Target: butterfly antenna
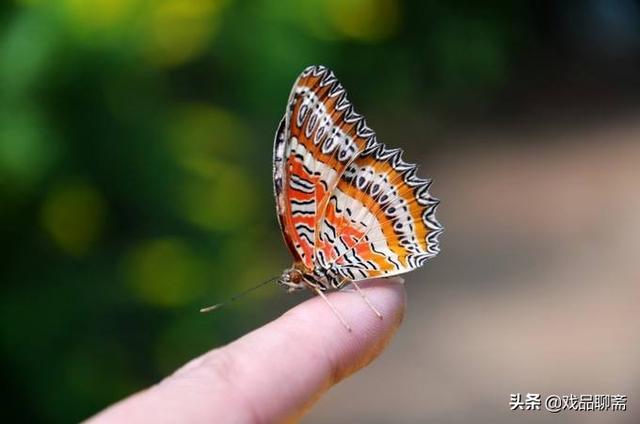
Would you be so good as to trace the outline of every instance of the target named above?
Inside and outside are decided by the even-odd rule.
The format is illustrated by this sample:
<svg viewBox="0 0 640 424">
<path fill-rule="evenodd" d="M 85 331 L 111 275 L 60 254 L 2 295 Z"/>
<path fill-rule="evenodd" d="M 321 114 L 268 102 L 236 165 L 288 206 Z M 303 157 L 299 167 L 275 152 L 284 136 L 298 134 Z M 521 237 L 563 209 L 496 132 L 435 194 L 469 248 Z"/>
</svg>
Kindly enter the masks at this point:
<svg viewBox="0 0 640 424">
<path fill-rule="evenodd" d="M 276 276 L 262 282 L 257 285 L 235 295 L 223 302 L 210 306 L 199 309 L 201 313 L 211 312 L 246 295 L 251 292 L 271 282 L 280 276 Z"/>
</svg>

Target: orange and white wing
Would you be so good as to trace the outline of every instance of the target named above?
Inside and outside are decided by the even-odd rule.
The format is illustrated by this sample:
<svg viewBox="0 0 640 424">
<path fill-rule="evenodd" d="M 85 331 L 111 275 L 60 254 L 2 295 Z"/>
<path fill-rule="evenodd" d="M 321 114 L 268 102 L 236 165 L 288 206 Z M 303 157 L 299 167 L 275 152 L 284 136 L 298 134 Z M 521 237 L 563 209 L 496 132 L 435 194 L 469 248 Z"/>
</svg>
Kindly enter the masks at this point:
<svg viewBox="0 0 640 424">
<path fill-rule="evenodd" d="M 286 242 L 296 261 L 304 264 L 308 270 L 322 269 L 340 279 L 333 282 L 338 286 L 344 281 L 401 274 L 421 266 L 439 251 L 438 237 L 442 230 L 434 215 L 439 201 L 429 194 L 430 181 L 415 176 L 416 166 L 401 159 L 401 149 L 389 149 L 377 141 L 375 134 L 347 99 L 345 91 L 332 72 L 321 66 L 312 66 L 304 70 L 292 88 L 286 113 L 278 129 L 274 146 L 274 184 L 279 222 Z"/>
<path fill-rule="evenodd" d="M 304 264 L 308 270 L 314 270 L 320 248 L 318 235 L 321 223 L 331 194 L 335 189 L 347 167 L 361 153 L 376 144 L 374 135 L 359 115 L 355 114 L 344 89 L 330 70 L 321 66 L 312 66 L 305 69 L 295 82 L 290 95 L 285 115 L 279 126 L 274 143 L 274 188 L 278 218 L 285 241 L 296 261 Z"/>
<path fill-rule="evenodd" d="M 419 178 L 415 175 L 417 166 L 401 159 L 401 149 L 388 149 L 382 144 L 378 144 L 360 153 L 349 165 L 330 197 L 329 206 L 322 221 L 320 238 L 327 242 L 326 255 L 327 265 L 346 280 L 357 280 L 402 274 L 419 267 L 439 252 L 438 237 L 442 231 L 442 227 L 435 218 L 435 211 L 440 201 L 429 194 L 430 181 Z"/>
</svg>

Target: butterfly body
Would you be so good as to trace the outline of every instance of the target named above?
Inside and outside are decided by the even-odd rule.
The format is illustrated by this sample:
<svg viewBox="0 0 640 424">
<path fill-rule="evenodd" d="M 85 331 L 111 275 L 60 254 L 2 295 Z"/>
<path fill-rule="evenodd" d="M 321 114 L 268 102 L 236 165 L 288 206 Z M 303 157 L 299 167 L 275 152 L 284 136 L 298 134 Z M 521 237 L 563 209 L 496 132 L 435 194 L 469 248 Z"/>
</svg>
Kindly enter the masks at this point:
<svg viewBox="0 0 640 424">
<path fill-rule="evenodd" d="M 434 215 L 439 201 L 429 194 L 430 181 L 415 176 L 416 165 L 404 162 L 401 149 L 390 149 L 378 141 L 373 131 L 367 126 L 363 117 L 355 112 L 342 86 L 331 71 L 321 66 L 311 66 L 304 70 L 293 86 L 284 116 L 278 128 L 274 142 L 273 173 L 277 214 L 284 239 L 294 259 L 294 265 L 283 272 L 278 282 L 290 290 L 309 288 L 317 292 L 340 288 L 349 282 L 404 273 L 420 266 L 439 252 L 438 237 L 442 230 Z"/>
<path fill-rule="evenodd" d="M 295 263 L 289 268 L 284 270 L 278 282 L 290 292 L 306 288 L 323 291 L 342 288 L 341 287 L 350 280 L 341 277 L 334 269 L 318 266 L 312 270 L 308 270 L 302 263 Z"/>
</svg>

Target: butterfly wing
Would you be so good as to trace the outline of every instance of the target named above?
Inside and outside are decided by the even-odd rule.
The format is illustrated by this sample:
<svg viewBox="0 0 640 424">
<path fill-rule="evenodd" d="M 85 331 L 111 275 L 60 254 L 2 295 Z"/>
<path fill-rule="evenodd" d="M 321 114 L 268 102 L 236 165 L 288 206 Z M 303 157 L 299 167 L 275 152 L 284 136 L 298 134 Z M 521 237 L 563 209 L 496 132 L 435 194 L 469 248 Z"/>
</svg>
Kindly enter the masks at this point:
<svg viewBox="0 0 640 424">
<path fill-rule="evenodd" d="M 285 115 L 279 126 L 274 143 L 274 186 L 278 219 L 285 241 L 296 261 L 304 264 L 311 271 L 322 252 L 318 235 L 322 221 L 331 194 L 335 189 L 348 166 L 359 154 L 376 145 L 375 137 L 362 118 L 354 112 L 344 89 L 330 70 L 321 66 L 310 66 L 303 71 L 293 86 Z"/>
<path fill-rule="evenodd" d="M 429 194 L 430 181 L 419 178 L 415 175 L 417 166 L 403 161 L 401 149 L 388 149 L 382 144 L 376 144 L 358 155 L 349 165 L 330 197 L 329 206 L 322 220 L 320 238 L 326 242 L 326 255 L 328 264 L 345 280 L 358 280 L 382 276 L 391 276 L 407 272 L 423 265 L 426 260 L 436 255 L 439 251 L 438 237 L 443 229 L 434 216 L 439 201 Z"/>
<path fill-rule="evenodd" d="M 310 271 L 317 266 L 334 269 L 343 280 L 356 280 L 405 273 L 420 266 L 439 251 L 438 237 L 443 229 L 434 217 L 439 201 L 429 194 L 430 181 L 415 176 L 416 165 L 404 162 L 399 149 L 389 149 L 377 142 L 375 134 L 366 124 L 364 118 L 356 113 L 347 98 L 345 91 L 332 72 L 323 67 L 313 66 L 304 70 L 293 86 L 285 116 L 280 124 L 274 145 L 274 184 L 279 222 L 286 242 L 296 261 L 303 263 Z"/>
</svg>

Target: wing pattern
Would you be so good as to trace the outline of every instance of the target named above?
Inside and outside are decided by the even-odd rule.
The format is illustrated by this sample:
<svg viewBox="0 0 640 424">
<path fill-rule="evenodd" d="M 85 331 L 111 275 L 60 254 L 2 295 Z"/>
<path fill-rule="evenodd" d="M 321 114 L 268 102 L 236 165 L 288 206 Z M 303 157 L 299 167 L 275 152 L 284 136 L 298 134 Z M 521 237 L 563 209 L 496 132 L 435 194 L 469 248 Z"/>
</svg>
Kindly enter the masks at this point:
<svg viewBox="0 0 640 424">
<path fill-rule="evenodd" d="M 416 165 L 403 161 L 400 149 L 389 149 L 377 141 L 375 134 L 366 124 L 364 118 L 355 112 L 342 86 L 331 71 L 322 66 L 311 66 L 304 70 L 293 86 L 285 116 L 279 125 L 274 146 L 274 184 L 279 222 L 286 242 L 296 262 L 302 264 L 307 271 L 326 276 L 336 288 L 346 281 L 399 274 L 418 267 L 439 252 L 438 236 L 443 230 L 434 217 L 439 201 L 429 194 L 430 181 L 415 176 Z"/>
</svg>

